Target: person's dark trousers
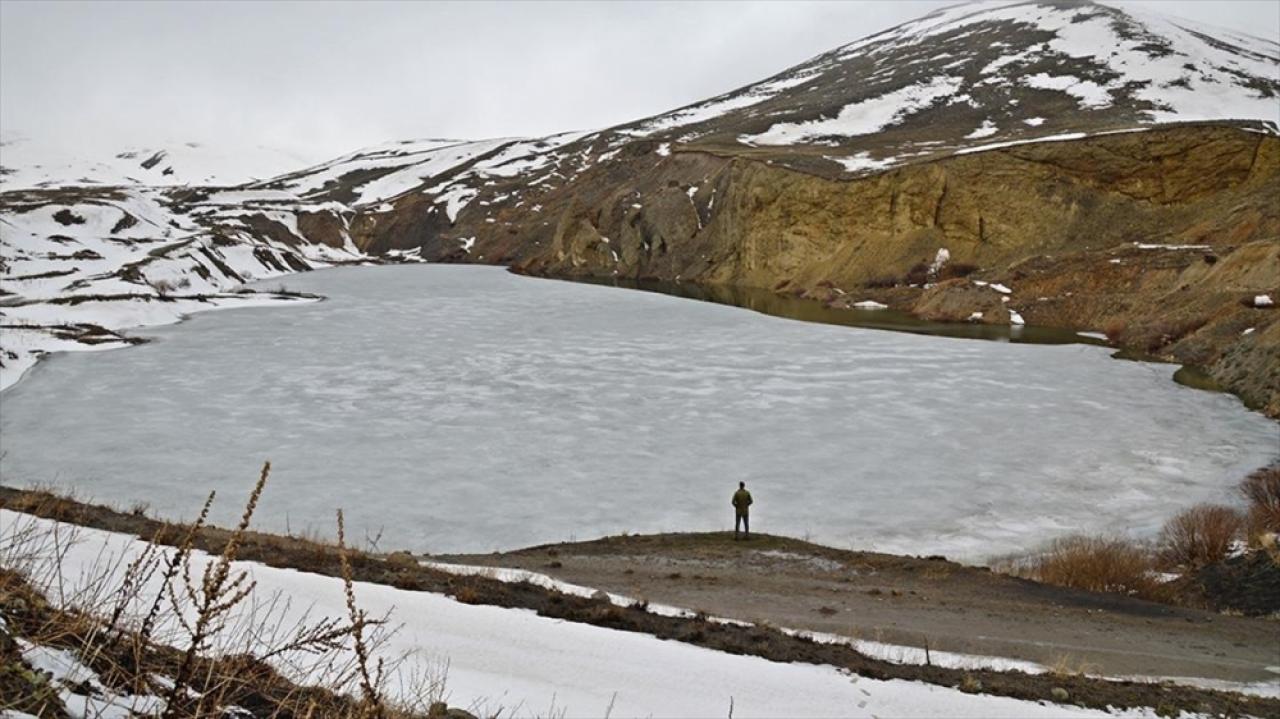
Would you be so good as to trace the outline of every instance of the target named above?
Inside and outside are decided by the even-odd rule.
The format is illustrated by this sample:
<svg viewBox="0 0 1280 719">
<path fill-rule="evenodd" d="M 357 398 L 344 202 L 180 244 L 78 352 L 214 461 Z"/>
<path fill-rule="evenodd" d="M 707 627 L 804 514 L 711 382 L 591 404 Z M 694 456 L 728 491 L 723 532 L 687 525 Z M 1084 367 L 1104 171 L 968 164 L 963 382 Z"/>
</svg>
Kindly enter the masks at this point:
<svg viewBox="0 0 1280 719">
<path fill-rule="evenodd" d="M 749 536 L 749 515 L 745 514 L 736 514 L 735 519 L 735 540 L 739 535 L 739 527 L 741 527 L 743 537 L 744 536 Z"/>
</svg>

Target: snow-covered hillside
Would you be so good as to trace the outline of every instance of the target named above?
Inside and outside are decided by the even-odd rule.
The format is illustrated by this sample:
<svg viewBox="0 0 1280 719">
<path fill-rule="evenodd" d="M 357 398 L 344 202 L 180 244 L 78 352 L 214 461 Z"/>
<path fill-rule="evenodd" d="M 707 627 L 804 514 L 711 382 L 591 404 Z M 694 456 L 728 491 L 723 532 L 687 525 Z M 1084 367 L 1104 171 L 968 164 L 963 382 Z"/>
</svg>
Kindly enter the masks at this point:
<svg viewBox="0 0 1280 719">
<path fill-rule="evenodd" d="M 157 140 L 115 148 L 95 148 L 90 150 L 33 133 L 5 131 L 0 137 L 0 191 L 80 185 L 91 186 L 164 186 L 235 185 L 278 175 L 319 159 L 275 148 L 260 146 L 236 148 L 205 141 L 163 141 Z"/>
<path fill-rule="evenodd" d="M 52 192 L 8 192 L 0 199 L 0 390 L 14 383 L 44 352 L 67 349 L 105 349 L 132 341 L 119 332 L 134 327 L 173 323 L 193 311 L 277 301 L 298 301 L 294 297 L 272 294 L 243 294 L 229 291 L 244 283 L 363 257 L 352 245 L 333 247 L 309 241 L 297 233 L 297 209 L 257 212 L 255 226 L 244 223 L 241 206 L 190 206 L 179 202 L 163 189 L 125 186 L 109 190 L 68 188 Z"/>
<path fill-rule="evenodd" d="M 1021 142 L 1072 138 L 1176 122 L 1243 121 L 1263 131 L 1276 132 L 1280 119 L 1280 46 L 1276 42 L 1148 13 L 1135 12 L 1087 2 L 1012 2 L 999 0 L 958 5 L 833 50 L 763 82 L 620 129 L 627 134 L 698 144 L 761 146 L 818 151 L 850 173 L 873 172 L 907 162 Z"/>
</svg>

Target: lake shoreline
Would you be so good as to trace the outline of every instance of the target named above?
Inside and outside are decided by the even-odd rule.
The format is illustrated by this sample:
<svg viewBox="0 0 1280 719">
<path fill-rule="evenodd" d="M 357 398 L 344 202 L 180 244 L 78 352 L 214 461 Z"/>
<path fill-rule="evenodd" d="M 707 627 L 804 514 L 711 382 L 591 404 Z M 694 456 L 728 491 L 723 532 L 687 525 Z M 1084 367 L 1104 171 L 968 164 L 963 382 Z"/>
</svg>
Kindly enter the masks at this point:
<svg viewBox="0 0 1280 719">
<path fill-rule="evenodd" d="M 501 555 L 433 556 L 368 548 L 351 552 L 355 581 L 383 584 L 405 590 L 440 593 L 469 604 L 528 609 L 559 620 L 650 634 L 718 650 L 802 663 L 834 664 L 870 678 L 894 678 L 953 686 L 977 679 L 983 693 L 1034 699 L 1049 698 L 1051 687 L 1065 687 L 1072 703 L 1102 708 L 1176 705 L 1247 714 L 1268 707 L 1280 708 L 1266 663 L 1269 620 L 1235 617 L 1038 584 L 943 560 L 836 550 L 782 537 L 761 535 L 741 544 L 726 533 L 612 537 L 586 542 L 533 547 Z M 781 597 L 766 592 L 750 617 L 721 616 L 718 604 L 689 613 L 657 605 L 675 587 L 714 585 L 719 596 L 749 596 L 766 574 L 811 582 L 837 582 L 839 593 L 872 606 L 916 604 L 922 615 L 950 614 L 956 622 L 951 635 L 904 632 L 882 636 L 890 645 L 847 634 L 778 629 L 771 617 L 777 612 L 801 613 L 813 603 L 841 602 L 829 589 L 799 587 Z M 0 509 L 173 545 L 185 541 L 185 526 L 150 517 L 144 510 L 123 511 L 39 492 L 0 487 Z M 1144 638 L 1123 657 L 1104 645 L 1081 647 L 1082 635 L 1066 637 L 1057 666 L 1018 659 L 1034 642 L 1005 643 L 1000 652 L 973 627 L 974 615 L 984 610 L 1022 618 L 1007 627 L 1015 633 L 1026 632 L 1028 612 L 1064 626 L 1089 626 L 1091 634 L 1129 642 Z M 340 576 L 336 546 L 310 539 L 250 531 L 240 545 L 240 559 L 326 576 Z M 442 562 L 482 562 L 493 569 L 539 563 L 539 572 L 568 577 L 587 568 L 591 557 L 614 563 L 619 577 L 626 576 L 637 599 L 632 601 L 488 573 Z M 1229 652 L 1221 659 L 1160 653 L 1154 646 L 1167 642 L 1208 642 Z M 680 570 L 692 573 L 691 558 L 729 560 L 728 573 L 713 582 L 709 576 L 673 576 L 671 561 L 681 560 Z M 1085 659 L 1092 652 L 1113 656 L 1112 668 L 1141 666 L 1140 678 L 1102 679 Z M 229 539 L 230 531 L 207 525 L 195 538 L 193 548 L 214 553 Z M 763 555 L 769 561 L 753 570 L 732 569 L 734 561 Z M 839 610 L 812 615 L 840 625 Z M 954 654 L 961 645 L 987 652 Z M 1037 649 L 1047 659 L 1055 649 L 1050 646 Z M 597 589 L 616 592 L 620 587 L 606 583 Z M 939 655 L 931 662 L 923 647 Z M 1200 678 L 1160 679 L 1171 675 Z M 645 557 L 667 560 L 656 565 Z"/>
<path fill-rule="evenodd" d="M 953 338 L 1044 345 L 1077 344 L 1112 348 L 1114 359 L 1164 365 L 1177 365 L 1172 381 L 1184 387 L 1234 396 L 1248 409 L 1274 420 L 1280 425 L 1280 412 L 1270 413 L 1262 401 L 1252 402 L 1237 388 L 1225 386 L 1212 377 L 1205 367 L 1147 353 L 1135 348 L 1118 345 L 1099 333 L 1067 326 L 1049 325 L 1002 325 L 982 322 L 923 318 L 910 308 L 894 309 L 901 302 L 895 293 L 874 290 L 862 293 L 868 297 L 876 297 L 892 304 L 882 304 L 874 299 L 866 300 L 881 307 L 870 309 L 857 307 L 849 301 L 840 304 L 829 291 L 822 296 L 692 280 L 672 281 L 663 280 L 524 272 L 513 266 L 507 269 L 515 274 L 536 278 L 617 287 L 733 306 L 767 315 L 804 321 L 894 332 Z"/>
<path fill-rule="evenodd" d="M 916 551 L 916 552 L 925 552 L 925 553 L 940 553 L 964 558 L 966 561 L 983 561 L 984 558 L 1037 551 L 1039 543 L 1045 541 L 1047 537 L 1060 535 L 1072 531 L 1100 531 L 1092 525 L 1086 526 L 1087 524 L 1055 522 L 1056 528 L 1050 527 L 1041 532 L 1027 532 L 1028 529 L 1034 529 L 1033 525 L 1019 526 L 1019 520 L 1024 524 L 1031 516 L 1011 517 L 1008 523 L 998 522 L 1000 524 L 1007 524 L 1012 531 L 1026 533 L 1027 537 L 1029 537 L 1028 541 L 1022 544 L 1005 546 L 1002 544 L 1000 550 L 977 554 L 956 546 L 972 545 L 979 537 L 986 537 L 991 527 L 967 527 L 974 531 L 966 532 L 964 527 L 930 523 L 929 525 L 938 536 L 926 541 L 920 538 L 925 535 L 920 535 L 919 533 L 912 533 L 913 540 L 903 544 L 901 536 L 868 535 L 866 531 L 862 535 L 854 536 L 852 534 L 847 539 L 842 534 L 833 534 L 832 526 L 820 526 L 825 522 L 828 525 L 831 523 L 827 519 L 820 520 L 817 531 L 813 532 L 822 541 L 835 546 L 861 547 L 873 547 L 890 552 L 909 552 Z M 1013 354 L 1005 357 L 1002 349 L 994 352 L 991 350 L 977 351 L 976 356 L 986 358 L 978 363 L 966 360 L 966 364 L 985 368 L 980 375 L 974 376 L 979 382 L 996 381 L 1002 383 L 1012 382 L 1021 387 L 1023 385 L 1035 391 L 1052 391 L 1065 396 L 1062 400 L 1074 403 L 1073 397 L 1080 396 L 1082 394 L 1087 394 L 1089 389 L 1077 388 L 1069 389 L 1074 386 L 1070 376 L 1076 372 L 1069 372 L 1061 375 L 1049 372 L 1049 377 L 1037 378 L 1039 371 L 1034 369 L 1039 363 L 1069 363 L 1067 366 L 1077 365 L 1078 361 L 1071 357 L 1073 351 L 1059 349 L 1044 356 L 1044 359 L 1037 359 L 1039 357 L 1040 349 L 1023 348 L 1020 350 L 1010 350 Z M 597 517 L 595 522 L 591 522 L 590 520 L 583 526 L 590 526 L 586 533 L 598 536 L 625 530 L 639 530 L 651 532 L 681 529 L 686 527 L 716 528 L 719 523 L 708 521 L 713 517 L 701 508 L 696 512 L 684 514 L 666 515 L 660 510 L 658 513 L 645 519 L 628 519 L 624 514 L 615 516 L 608 513 Z M 510 541 L 501 541 L 498 534 L 486 534 L 476 541 L 469 542 L 460 541 L 440 548 L 451 551 L 474 551 L 479 549 L 509 549 L 531 543 L 563 539 L 567 537 L 562 533 L 554 533 L 546 531 L 546 528 L 536 529 L 522 537 L 510 537 Z M 1106 362 L 1107 360 L 1102 358 L 1099 350 L 1092 347 L 1099 347 L 1099 342 L 1090 338 L 1078 338 L 1074 333 L 1064 331 L 1051 331 L 1052 333 L 1042 338 L 1037 333 L 1038 328 L 1024 328 L 1017 332 L 1020 336 L 1010 340 L 1013 344 L 1035 343 L 1036 344 L 1043 344 L 1047 346 L 1062 345 L 1067 343 L 1084 345 L 1079 351 L 1081 355 L 1096 355 L 1087 361 L 1094 364 L 1095 362 Z M 832 350 L 832 347 L 843 347 L 855 354 L 851 357 L 856 362 L 856 358 L 862 350 L 858 348 L 868 346 L 872 356 L 883 353 L 885 347 L 892 347 L 898 344 L 897 341 L 889 341 L 889 342 L 881 341 L 878 343 L 870 338 L 877 337 L 888 338 L 892 335 L 886 333 L 871 333 L 848 341 L 831 344 L 833 339 L 844 335 L 839 329 L 834 328 L 819 332 L 819 336 L 827 339 L 815 338 L 814 348 L 821 348 L 826 353 Z M 707 317 L 713 324 L 722 323 L 727 321 L 741 323 L 744 327 L 757 327 L 766 337 L 781 333 L 782 336 L 810 336 L 812 333 L 798 326 L 803 324 L 838 324 L 833 322 L 822 322 L 822 323 L 815 322 L 786 323 L 773 328 L 750 321 L 744 321 L 736 312 L 732 312 L 731 310 L 716 310 L 716 311 L 707 311 L 694 312 L 693 315 L 697 317 Z M 321 481 L 315 467 L 308 468 L 306 464 L 289 461 L 289 458 L 277 455 L 277 444 L 257 447 L 242 453 L 244 458 L 270 456 L 272 459 L 285 460 L 280 464 L 285 472 L 290 472 L 286 477 L 315 478 L 314 481 Z M 794 373 L 789 369 L 783 369 L 785 365 L 776 363 L 759 364 L 759 363 L 750 364 L 730 363 L 726 365 L 717 359 L 714 360 L 718 374 L 735 377 L 745 373 L 765 372 L 762 376 L 789 377 Z M 1248 460 L 1242 456 L 1239 460 L 1232 460 L 1235 466 L 1230 470 L 1230 476 L 1227 475 L 1222 485 L 1224 489 L 1234 484 L 1249 472 L 1257 468 L 1251 465 L 1256 461 L 1258 462 L 1258 466 L 1264 466 L 1275 458 L 1273 455 L 1263 456 L 1255 458 L 1250 454 Z M 457 295 L 458 283 L 461 282 L 464 287 L 485 278 L 498 279 L 499 275 L 489 275 L 489 272 L 498 273 L 498 268 L 490 268 L 488 266 L 472 266 L 481 271 L 477 274 L 474 269 L 470 275 L 450 276 L 448 271 L 444 271 L 439 277 L 451 279 L 447 285 L 451 283 L 453 296 Z M 824 386 L 836 387 L 838 385 L 849 385 L 851 383 L 862 385 L 864 374 L 855 374 L 847 377 L 848 381 L 836 381 L 835 378 L 845 376 L 845 374 L 830 375 L 827 368 L 839 370 L 842 366 L 839 362 L 832 364 L 825 361 L 820 366 L 815 366 L 813 371 L 823 378 Z M 396 285 L 401 288 L 390 294 L 392 300 L 406 291 L 415 292 L 414 288 L 434 286 L 436 281 L 425 275 L 421 275 L 416 269 L 400 273 L 401 281 L 408 280 L 409 284 Z M 273 325 L 281 328 L 279 331 L 284 333 L 293 322 L 289 318 L 295 315 L 263 318 L 261 316 L 250 321 L 251 325 L 258 325 L 257 334 L 260 343 L 266 335 L 263 332 L 270 332 Z M 1186 508 L 1194 501 L 1204 501 L 1203 499 L 1192 499 L 1178 506 L 1170 506 L 1168 513 L 1131 527 L 1139 536 L 1147 536 L 1159 529 L 1160 523 L 1171 514 Z M 685 467 L 685 470 L 672 469 L 679 475 L 690 474 L 715 475 L 726 468 L 711 461 L 709 463 L 683 463 L 680 466 Z M 791 506 L 774 507 L 774 510 L 782 513 L 788 511 L 791 519 L 790 524 L 783 531 L 798 536 L 809 536 L 810 530 L 815 527 L 802 522 L 797 524 L 795 518 L 801 515 L 796 514 L 796 508 Z M 940 358 L 951 351 L 926 345 L 924 339 L 911 341 L 903 349 L 904 354 L 902 355 L 903 358 L 921 355 L 932 356 L 932 352 L 943 352 L 943 355 L 939 355 Z M 811 442 L 808 445 L 813 454 L 805 456 L 812 460 L 804 466 L 827 466 L 832 460 L 831 452 L 825 448 L 831 445 Z M 682 308 L 686 306 L 674 304 L 673 300 L 666 300 L 665 302 L 643 301 L 637 306 L 642 309 L 643 307 L 663 307 L 663 312 L 676 312 L 670 321 L 676 322 L 677 325 L 684 327 L 677 319 L 689 313 Z M 1159 478 L 1152 473 L 1163 471 L 1164 465 L 1155 465 L 1155 466 L 1142 465 L 1134 468 L 1141 476 L 1136 484 L 1137 491 L 1149 491 L 1148 486 L 1150 483 L 1148 480 L 1154 480 Z M 243 321 L 238 318 L 234 320 L 228 319 L 227 321 L 217 323 L 213 329 L 229 341 L 237 341 L 235 337 L 241 333 L 237 329 Z M 1068 476 L 1073 479 L 1075 476 L 1089 484 L 1097 484 L 1098 482 L 1106 481 L 1107 472 L 1089 472 L 1087 467 L 1075 467 Z M 1001 486 L 1009 483 L 1008 471 L 996 471 L 998 466 L 1000 466 L 1000 461 L 970 468 L 976 473 L 975 476 L 986 476 L 985 469 L 996 471 L 996 476 L 988 480 L 1000 483 Z M 1206 401 L 1210 402 L 1209 406 L 1225 406 L 1222 400 L 1196 400 L 1194 394 L 1188 394 L 1182 399 L 1174 402 L 1174 407 L 1186 405 L 1187 411 L 1194 411 L 1194 407 L 1203 405 Z M 866 413 L 854 412 L 854 415 L 840 414 L 840 417 L 830 415 L 830 413 L 814 415 L 806 409 L 802 414 L 818 419 L 820 416 L 835 420 L 847 415 L 851 421 L 871 422 L 874 427 L 882 424 L 884 417 L 877 422 L 875 417 L 865 416 L 858 421 L 856 415 Z M 56 475 L 38 473 L 42 471 L 38 463 L 30 468 L 23 468 L 21 478 L 28 483 L 47 481 L 49 477 Z M 92 482 L 84 485 L 104 496 L 135 498 L 147 496 L 147 493 L 136 488 L 124 492 L 104 492 L 100 485 L 96 489 L 92 489 L 95 487 Z M 752 307 L 748 303 L 716 303 L 732 305 L 735 309 L 753 309 L 753 312 L 784 319 L 810 320 L 808 317 L 789 317 L 786 313 L 762 311 L 759 307 Z M 479 382 L 479 386 L 474 388 L 483 389 L 488 386 L 486 376 L 466 374 L 465 385 L 447 384 L 439 387 L 442 392 L 450 387 L 471 388 L 473 382 Z M 571 289 L 559 289 L 550 294 L 544 294 L 535 288 L 530 298 L 546 297 L 552 300 L 563 297 L 579 297 L 584 295 L 573 292 Z M 1169 462 L 1178 462 L 1181 455 L 1173 447 L 1152 447 L 1159 454 L 1154 459 L 1162 461 L 1166 456 Z M 599 462 L 583 462 L 582 471 L 586 471 L 590 476 L 601 478 L 610 476 L 605 468 L 598 467 Z M 937 476 L 929 470 L 929 467 L 920 467 L 912 476 L 917 476 L 928 487 L 937 484 Z M 1047 481 L 1058 475 L 1054 471 L 1053 463 L 1050 462 L 1040 469 L 1042 470 L 1032 478 Z M 1134 386 L 1134 399 L 1129 401 L 1138 403 L 1124 411 L 1134 411 L 1148 406 L 1143 399 L 1144 391 Z M 179 509 L 189 503 L 183 500 L 177 502 L 172 497 L 160 500 L 162 508 L 167 511 Z M 314 288 L 317 293 L 309 296 L 310 300 L 315 300 L 325 293 L 324 287 L 330 287 L 336 292 L 340 285 L 326 279 L 327 284 L 316 283 L 318 286 Z M 938 326 L 949 328 L 951 326 L 944 323 L 928 323 L 923 329 L 927 331 L 913 331 L 906 334 L 931 335 L 939 333 L 933 330 Z M 883 326 L 885 324 L 882 320 L 875 319 L 893 316 L 889 314 L 892 311 L 876 311 L 876 312 L 868 312 L 866 314 L 881 325 L 870 328 L 891 329 Z M 685 393 L 690 388 L 701 386 L 703 374 L 695 374 L 693 382 L 683 381 L 678 390 Z M 787 303 L 806 308 L 814 306 L 816 304 L 813 300 L 804 298 L 783 298 Z M 64 468 L 60 473 L 63 477 L 84 477 L 89 476 L 82 467 L 80 470 L 71 467 Z M 576 316 L 573 311 L 567 312 L 565 317 L 550 321 L 549 324 L 547 324 L 547 328 L 564 324 L 567 321 L 571 322 Z M 877 378 L 873 384 L 889 383 L 891 386 L 903 381 L 895 377 L 879 376 L 879 375 L 871 375 L 873 378 Z M 1196 481 L 1197 475 L 1202 479 L 1210 475 L 1198 474 L 1193 466 L 1186 473 L 1181 483 Z M 1062 504 L 1060 501 L 1053 516 L 1065 517 L 1071 515 L 1070 504 Z M 511 380 L 519 381 L 519 378 L 499 369 L 496 376 L 505 385 Z M 1026 379 L 1029 384 L 1017 381 L 1019 365 L 1032 370 Z M 648 446 L 657 451 L 660 447 L 664 453 L 674 446 L 670 445 L 670 437 L 666 443 L 658 442 L 658 443 L 650 443 Z M 15 477 L 14 469 L 20 462 L 12 462 L 16 458 L 11 453 L 10 462 L 6 462 L 10 481 Z M 384 519 L 384 522 L 389 522 L 393 534 L 402 530 L 399 527 L 403 527 L 404 523 L 395 519 Z M 589 403 L 583 406 L 583 411 L 595 407 L 601 398 L 593 398 L 583 396 L 582 401 Z M 23 400 L 6 391 L 6 400 L 13 398 L 13 411 L 18 412 Z M 370 266 L 365 272 L 367 278 L 376 278 L 384 275 L 378 274 L 383 268 Z M 829 313 L 843 318 L 855 314 L 849 310 L 839 310 L 839 309 L 825 309 Z M 360 304 L 358 297 L 342 297 L 344 306 L 350 306 L 353 309 Z M 493 288 L 500 293 L 516 288 L 518 285 L 507 286 L 511 283 L 499 282 Z M 159 399 L 164 393 L 151 385 L 152 389 L 138 390 L 143 395 L 154 395 Z M 549 457 L 553 462 L 558 460 L 570 461 L 572 457 L 578 457 L 580 453 L 573 453 L 569 456 L 557 455 Z M 642 385 L 627 386 L 631 392 L 641 391 L 648 392 L 642 388 L 650 386 L 642 380 L 633 380 L 633 381 L 641 381 Z M 354 387 L 341 389 L 346 393 L 354 391 L 360 396 L 360 401 L 371 401 L 372 397 L 365 397 L 361 391 L 357 391 Z M 650 324 L 655 323 L 657 327 L 666 327 L 667 321 L 662 316 L 654 317 Z M 1006 399 L 1022 401 L 1021 398 L 1025 396 L 1024 390 L 1010 395 Z M 160 469 L 160 464 L 149 465 L 150 469 L 139 469 L 144 477 L 147 473 Z M 296 526 L 299 521 L 306 523 L 311 517 L 304 513 L 301 517 L 296 515 L 293 518 Z M 739 353 L 753 345 L 749 342 L 740 346 L 734 346 L 733 350 L 734 353 Z M 978 345 L 974 345 L 974 350 L 960 350 L 960 356 L 975 355 Z M 628 306 L 636 304 L 623 299 L 623 295 L 619 295 L 612 302 L 621 302 Z M 1109 469 L 1112 480 L 1129 481 Z M 1099 371 L 1097 368 L 1091 370 L 1083 369 L 1089 365 L 1081 366 L 1081 371 L 1094 373 L 1088 376 L 1097 376 L 1097 372 Z M 1154 379 L 1157 375 L 1165 376 L 1164 370 L 1140 374 L 1148 374 Z M 965 407 L 957 406 L 950 412 L 968 412 L 967 402 Z M 1116 375 L 1115 380 L 1125 386 L 1127 380 L 1124 379 L 1126 375 Z M 926 410 L 939 403 L 936 400 L 929 400 L 924 404 Z M 989 371 L 995 362 L 1002 366 L 998 373 Z M 704 402 L 697 405 L 689 405 L 698 411 L 705 411 Z M 379 520 L 371 519 L 374 522 L 370 528 L 371 531 L 378 531 Z M 946 421 L 937 429 L 944 430 L 955 425 Z M 129 361 L 121 359 L 108 364 L 122 366 Z M 795 378 L 809 376 L 811 371 L 802 371 L 795 375 Z M 659 373 L 647 380 L 649 383 L 667 375 Z M 1051 388 L 1056 379 L 1063 387 L 1062 391 Z M 353 287 L 364 286 L 369 280 L 361 279 Z M 623 424 L 633 421 L 620 416 L 617 421 Z M 421 548 L 431 548 L 435 542 L 425 542 Z M 708 502 L 705 496 L 700 496 L 697 501 L 701 504 Z M 149 374 L 154 374 L 160 368 L 152 367 L 151 370 L 145 370 Z M 948 367 L 958 372 L 965 372 L 963 367 Z M 789 360 L 785 355 L 779 358 L 779 361 L 789 363 Z M 157 350 L 154 348 L 145 355 L 150 358 Z M 1149 383 L 1140 376 L 1134 378 L 1142 383 Z M 63 484 L 63 486 L 76 486 L 77 481 Z M 681 330 L 678 332 L 679 335 L 686 336 L 691 334 Z M 402 543 L 412 546 L 413 542 L 401 539 Z M 298 441 L 306 442 L 306 435 L 301 435 Z M 375 284 L 383 284 L 382 280 L 372 279 Z M 244 294 L 251 298 L 262 293 Z M 854 323 L 855 328 L 866 328 L 866 326 Z M 1261 429 L 1254 427 L 1251 431 L 1255 434 Z M 1162 391 L 1157 391 L 1154 397 L 1162 396 Z M 1106 408 L 1098 404 L 1097 409 L 1105 411 Z M 862 476 L 858 471 L 849 477 Z M 978 399 L 990 400 L 985 394 Z M 573 339 L 571 342 L 579 342 L 582 341 L 582 338 Z M 1023 471 L 1036 471 L 1024 466 Z M 309 276 L 311 273 L 299 274 L 299 277 Z M 756 416 L 758 413 L 751 412 L 747 417 Z M 843 396 L 843 391 L 836 391 L 835 394 Z M 113 411 L 119 411 L 115 406 L 108 408 Z M 731 395 L 742 393 L 736 390 L 731 392 Z M 1149 405 L 1149 407 L 1158 407 L 1160 403 Z M 784 339 L 783 345 L 792 346 Z M 65 374 L 66 370 L 60 370 L 58 374 Z M 742 389 L 750 389 L 749 385 L 744 385 Z M 597 291 L 596 297 L 604 297 Z M 683 404 L 675 405 L 675 408 L 683 407 Z M 751 479 L 750 473 L 743 478 Z M 586 298 L 594 297 L 588 292 Z M 267 306 L 276 306 L 274 301 Z M 875 473 L 876 467 L 872 467 L 872 474 Z M 388 277 L 391 281 L 396 281 L 394 277 Z M 864 530 L 871 530 L 872 526 L 868 526 Z M 307 315 L 314 315 L 314 312 L 307 312 Z M 1150 417 L 1152 415 L 1148 409 L 1147 416 Z M 981 513 L 981 506 L 975 512 Z M 502 367 L 512 367 L 503 363 Z M 1093 410 L 1087 410 L 1086 414 L 1090 414 Z M 767 431 L 779 430 L 775 427 Z M 610 465 L 614 470 L 618 465 Z M 376 299 L 371 299 L 370 302 L 376 303 Z M 986 412 L 979 412 L 979 415 L 985 415 Z M 16 433 L 13 440 L 19 439 Z M 268 295 L 269 299 L 274 299 L 274 296 Z M 459 299 L 466 303 L 465 297 Z M 399 351 L 397 348 L 391 348 L 395 352 Z M 481 285 L 490 286 L 482 281 Z M 1209 495 L 1202 494 L 1207 500 Z M 566 283 L 569 287 L 575 283 Z M 447 330 L 444 336 L 450 336 Z M 96 469 L 87 470 L 96 473 Z M 307 481 L 306 479 L 300 479 L 295 481 Z M 1047 486 L 1053 492 L 1052 485 Z M 13 417 L 22 416 L 14 413 Z M 1177 481 L 1179 479 L 1177 476 L 1172 481 Z M 992 519 L 993 522 L 999 519 L 998 517 Z M 640 310 L 642 312 L 648 313 L 648 310 Z M 856 423 L 849 427 L 859 426 Z M 701 495 L 706 495 L 706 492 L 700 492 Z M 444 498 L 436 498 L 444 502 Z M 860 504 L 864 499 L 857 500 Z M 970 375 L 960 375 L 962 378 Z M 918 330 L 917 327 L 908 328 Z M 830 383 L 836 381 L 835 386 Z M 1011 485 L 1011 492 L 1015 488 Z M 992 339 L 990 337 L 985 337 L 984 339 Z M 162 336 L 168 336 L 165 332 Z M 97 362 L 98 360 L 91 360 L 92 362 Z M 736 381 L 733 387 L 737 387 Z M 1043 389 L 1037 389 L 1043 385 Z M 1064 502 L 1069 498 L 1063 498 Z M 691 299 L 702 299 L 697 297 Z M 1134 371 L 1128 370 L 1130 374 Z M 1217 416 L 1212 414 L 1206 416 Z M 945 385 L 954 387 L 955 385 Z M 1267 424 L 1272 424 L 1267 420 Z M 32 473 L 34 469 L 37 473 Z M 854 532 L 853 528 L 849 532 Z M 1025 463 L 1017 463 L 1014 464 L 1025 464 Z M 974 521 L 977 521 L 976 515 Z M 667 371 L 665 369 L 662 370 L 663 372 Z M 378 394 L 378 392 L 374 392 L 374 394 Z"/>
<path fill-rule="evenodd" d="M 1237 389 L 1221 385 L 1201 366 L 1141 352 L 1073 328 L 1050 325 L 998 325 L 956 321 L 923 319 L 910 310 L 896 310 L 887 305 L 880 309 L 841 308 L 828 298 L 688 280 L 679 282 L 525 272 L 516 265 L 458 261 L 438 262 L 370 257 L 367 261 L 342 263 L 272 277 L 259 283 L 283 281 L 291 277 L 358 266 L 453 265 L 503 268 L 507 272 L 522 277 L 616 287 L 732 306 L 763 314 L 802 321 L 929 336 L 1044 345 L 1073 344 L 1110 347 L 1113 359 L 1176 366 L 1173 382 L 1192 389 L 1228 394 L 1239 399 L 1246 408 L 1276 421 L 1280 426 L 1280 413 L 1269 413 L 1263 403 L 1252 403 Z M 146 298 L 152 301 L 185 305 L 175 320 L 108 329 L 91 323 L 63 323 L 55 325 L 0 325 L 4 331 L 48 333 L 63 341 L 34 359 L 12 357 L 8 360 L 21 363 L 7 371 L 0 383 L 0 395 L 16 385 L 44 357 L 60 352 L 89 351 L 103 348 L 118 349 L 150 341 L 136 334 L 149 328 L 184 322 L 195 314 L 224 309 L 272 308 L 299 299 L 322 301 L 325 297 L 304 293 L 243 289 L 212 295 L 176 295 Z M 766 308 L 770 301 L 783 310 Z M 233 302 L 228 305 L 216 304 L 223 299 Z"/>
</svg>

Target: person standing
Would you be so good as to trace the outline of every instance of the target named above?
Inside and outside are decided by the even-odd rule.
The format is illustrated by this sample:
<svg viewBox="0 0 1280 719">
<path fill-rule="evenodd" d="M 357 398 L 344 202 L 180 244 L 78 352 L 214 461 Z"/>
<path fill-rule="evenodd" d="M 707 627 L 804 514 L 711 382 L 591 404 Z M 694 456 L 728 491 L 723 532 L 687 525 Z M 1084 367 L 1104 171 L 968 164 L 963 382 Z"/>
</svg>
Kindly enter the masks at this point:
<svg viewBox="0 0 1280 719">
<path fill-rule="evenodd" d="M 751 494 L 745 487 L 745 482 L 740 482 L 738 490 L 733 494 L 732 503 L 735 510 L 735 540 L 739 540 L 739 527 L 741 527 L 743 538 L 749 538 L 749 508 L 753 501 Z"/>
</svg>

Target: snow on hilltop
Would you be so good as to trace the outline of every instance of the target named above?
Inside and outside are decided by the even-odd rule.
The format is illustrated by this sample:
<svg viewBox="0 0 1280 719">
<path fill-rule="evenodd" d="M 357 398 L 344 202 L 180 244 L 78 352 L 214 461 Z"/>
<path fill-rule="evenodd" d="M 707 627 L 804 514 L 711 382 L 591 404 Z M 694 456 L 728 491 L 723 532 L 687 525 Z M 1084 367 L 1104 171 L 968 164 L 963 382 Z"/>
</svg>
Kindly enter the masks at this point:
<svg viewBox="0 0 1280 719">
<path fill-rule="evenodd" d="M 957 5 L 838 48 L 764 81 L 701 103 L 618 129 L 628 135 L 719 145 L 832 148 L 826 158 L 852 172 L 878 171 L 913 160 L 954 154 L 958 150 L 1143 128 L 1164 122 L 1243 121 L 1258 129 L 1275 133 L 1280 125 L 1280 43 L 1149 13 L 1128 11 L 1089 2 L 1015 2 L 1003 1 Z"/>
<path fill-rule="evenodd" d="M 153 142 L 94 152 L 86 152 L 46 138 L 6 131 L 0 138 L 0 191 L 68 186 L 229 186 L 284 173 L 316 159 L 277 149 L 261 146 L 234 151 L 230 148 L 202 142 Z"/>
</svg>

